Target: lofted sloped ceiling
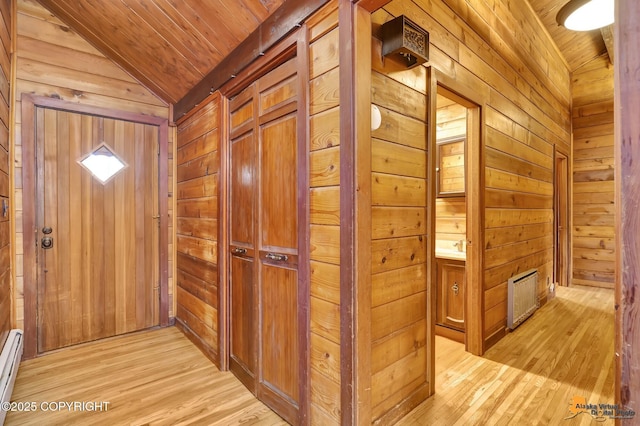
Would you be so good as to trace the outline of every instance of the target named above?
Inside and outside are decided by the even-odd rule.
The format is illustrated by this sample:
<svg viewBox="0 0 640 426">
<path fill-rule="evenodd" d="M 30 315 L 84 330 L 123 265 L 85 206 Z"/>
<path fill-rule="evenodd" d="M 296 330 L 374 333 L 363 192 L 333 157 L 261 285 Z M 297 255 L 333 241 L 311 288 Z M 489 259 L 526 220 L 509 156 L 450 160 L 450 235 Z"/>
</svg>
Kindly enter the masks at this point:
<svg viewBox="0 0 640 426">
<path fill-rule="evenodd" d="M 562 26 L 558 25 L 556 21 L 556 16 L 558 12 L 569 0 L 528 0 L 531 6 L 544 25 L 567 62 L 571 71 L 575 70 L 598 57 L 607 54 L 607 50 L 602 31 L 598 30 L 579 32 L 568 30 Z"/>
<path fill-rule="evenodd" d="M 244 66 L 292 28 L 297 23 L 328 0 L 82 0 L 38 0 L 42 5 L 168 104 L 176 104 L 177 114 L 183 113 L 200 101 L 194 93 L 201 93 L 221 82 Z M 569 0 L 495 0 L 504 2 L 512 7 L 532 7 L 564 56 L 571 71 L 607 52 L 600 31 L 582 33 L 570 31 L 558 25 L 555 20 L 556 12 Z M 366 0 L 365 3 L 384 4 L 386 0 Z"/>
<path fill-rule="evenodd" d="M 76 0 L 38 0 L 41 4 L 167 103 L 176 103 L 210 72 L 261 24 L 281 6 L 284 0 L 112 0 L 105 1 Z"/>
</svg>

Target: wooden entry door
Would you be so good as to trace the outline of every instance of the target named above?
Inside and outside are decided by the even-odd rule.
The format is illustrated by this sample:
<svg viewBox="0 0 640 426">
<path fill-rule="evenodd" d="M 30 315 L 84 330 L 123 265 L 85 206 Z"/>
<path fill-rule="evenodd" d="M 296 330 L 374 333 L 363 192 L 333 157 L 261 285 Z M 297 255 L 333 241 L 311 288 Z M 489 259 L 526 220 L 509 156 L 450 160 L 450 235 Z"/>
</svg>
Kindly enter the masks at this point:
<svg viewBox="0 0 640 426">
<path fill-rule="evenodd" d="M 299 334 L 304 329 L 299 323 L 299 297 L 300 287 L 298 270 L 299 222 L 298 197 L 299 167 L 298 160 L 299 140 L 297 115 L 298 87 L 295 58 L 275 69 L 248 87 L 230 101 L 230 210 L 229 215 L 230 233 L 230 368 L 252 392 L 290 423 L 297 423 L 300 400 L 300 365 Z"/>
<path fill-rule="evenodd" d="M 36 200 L 37 306 L 37 352 L 41 353 L 58 348 L 159 325 L 158 252 L 158 126 L 149 125 L 41 107 L 37 107 L 35 114 Z M 125 163 L 125 167 L 104 184 L 77 162 L 104 143 Z M 47 249 L 45 238 L 51 238 L 52 245 Z"/>
</svg>

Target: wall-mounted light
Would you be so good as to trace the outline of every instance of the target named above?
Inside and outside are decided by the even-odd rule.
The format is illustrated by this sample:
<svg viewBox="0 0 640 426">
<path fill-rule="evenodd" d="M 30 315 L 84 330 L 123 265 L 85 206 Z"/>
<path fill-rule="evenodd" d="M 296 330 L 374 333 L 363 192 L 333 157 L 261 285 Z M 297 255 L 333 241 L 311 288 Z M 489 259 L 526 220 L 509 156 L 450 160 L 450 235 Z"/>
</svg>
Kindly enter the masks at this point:
<svg viewBox="0 0 640 426">
<path fill-rule="evenodd" d="M 387 22 L 382 25 L 382 55 L 385 57 L 392 57 L 409 68 L 423 63 L 428 61 L 429 41 L 429 33 L 407 18 L 403 15 Z"/>
<path fill-rule="evenodd" d="M 381 117 L 381 113 L 378 107 L 377 106 L 372 104 L 371 107 L 371 130 L 374 131 L 378 129 L 381 125 L 382 118 Z"/>
<path fill-rule="evenodd" d="M 596 29 L 610 25 L 614 22 L 614 0 L 571 0 L 560 9 L 556 17 L 557 23 L 568 29 L 578 31 L 587 31 Z"/>
</svg>

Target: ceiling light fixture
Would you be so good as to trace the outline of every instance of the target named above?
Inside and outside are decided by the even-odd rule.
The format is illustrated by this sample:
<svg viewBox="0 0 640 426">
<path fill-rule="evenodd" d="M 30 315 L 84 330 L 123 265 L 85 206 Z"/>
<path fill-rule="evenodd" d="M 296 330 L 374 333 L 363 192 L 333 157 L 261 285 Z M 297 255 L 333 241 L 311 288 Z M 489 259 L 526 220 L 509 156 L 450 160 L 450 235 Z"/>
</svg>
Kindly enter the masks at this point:
<svg viewBox="0 0 640 426">
<path fill-rule="evenodd" d="M 567 4 L 560 9 L 556 17 L 557 23 L 570 30 L 581 31 L 587 31 L 596 29 L 610 25 L 614 22 L 614 0 L 570 0 Z"/>
</svg>

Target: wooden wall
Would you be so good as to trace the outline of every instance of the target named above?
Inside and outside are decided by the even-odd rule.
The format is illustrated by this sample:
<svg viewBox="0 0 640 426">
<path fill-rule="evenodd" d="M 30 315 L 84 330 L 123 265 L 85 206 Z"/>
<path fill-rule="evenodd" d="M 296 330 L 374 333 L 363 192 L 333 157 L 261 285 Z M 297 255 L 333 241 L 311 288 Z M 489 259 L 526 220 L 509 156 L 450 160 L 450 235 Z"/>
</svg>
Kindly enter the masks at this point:
<svg viewBox="0 0 640 426">
<path fill-rule="evenodd" d="M 461 240 L 465 240 L 466 245 L 466 199 L 463 197 L 453 197 L 449 198 L 437 198 L 435 201 L 436 214 L 435 212 L 435 230 L 436 248 L 441 248 L 451 250 L 457 250 L 454 244 Z"/>
<path fill-rule="evenodd" d="M 23 198 L 21 178 L 22 174 L 20 98 L 22 93 L 53 97 L 68 101 L 117 110 L 140 113 L 166 118 L 169 114 L 169 107 L 162 102 L 61 22 L 34 0 L 19 0 L 17 20 L 17 66 L 15 163 L 14 171 L 15 181 L 15 213 L 16 243 L 15 272 L 16 278 L 14 299 L 17 328 L 23 328 L 24 303 L 23 261 L 22 206 Z M 169 235 L 173 235 L 173 197 L 173 144 L 175 132 L 169 131 L 168 185 Z M 173 254 L 172 237 L 169 237 L 169 317 L 173 316 Z"/>
<path fill-rule="evenodd" d="M 371 312 L 371 390 L 372 420 L 377 420 L 408 399 L 425 399 L 429 391 L 427 358 L 428 350 L 427 294 L 428 290 L 428 259 L 427 207 L 434 201 L 429 201 L 427 176 L 428 154 L 427 134 L 428 124 L 427 69 L 421 66 L 408 70 L 392 61 L 383 61 L 381 55 L 381 43 L 374 38 L 372 61 L 372 103 L 378 106 L 382 114 L 383 126 L 372 132 L 371 149 L 371 245 L 371 293 L 372 297 Z M 386 11 L 377 11 L 372 17 L 373 22 L 380 22 L 386 15 Z"/>
<path fill-rule="evenodd" d="M 436 141 L 453 138 L 466 135 L 467 127 L 467 108 L 464 106 L 440 94 L 436 94 L 437 98 L 436 103 Z"/>
<path fill-rule="evenodd" d="M 558 54 L 532 10 L 515 1 L 492 2 L 491 6 L 483 0 L 395 0 L 383 7 L 389 16 L 378 14 L 377 23 L 404 14 L 430 33 L 430 64 L 444 76 L 473 95 L 471 99 L 482 107 L 484 158 L 484 275 L 478 284 L 483 286 L 483 330 L 484 350 L 505 334 L 507 307 L 507 279 L 530 268 L 538 268 L 540 275 L 538 293 L 542 299 L 546 294 L 546 278 L 553 278 L 553 159 L 554 145 L 570 152 L 571 98 L 568 66 Z M 513 28 L 522 29 L 514 33 Z"/>
<path fill-rule="evenodd" d="M 176 207 L 176 286 L 177 304 L 176 319 L 178 324 L 189 338 L 195 341 L 198 347 L 219 365 L 219 317 L 218 288 L 219 276 L 218 272 L 219 210 L 220 144 L 222 116 L 221 97 L 217 91 L 178 123 L 176 164 L 177 168 Z"/>
<path fill-rule="evenodd" d="M 615 375 L 616 379 L 615 400 L 622 412 L 633 412 L 636 416 L 618 421 L 621 426 L 631 426 L 638 423 L 638 408 L 640 404 L 640 336 L 638 319 L 640 311 L 640 301 L 637 297 L 640 289 L 640 240 L 638 236 L 638 226 L 640 219 L 638 179 L 640 179 L 640 170 L 636 160 L 640 160 L 640 122 L 638 118 L 640 111 L 640 81 L 637 76 L 640 65 L 637 44 L 640 33 L 638 22 L 640 18 L 640 3 L 634 0 L 620 0 L 616 2 L 615 21 L 615 86 L 615 149 L 616 179 L 615 183 L 616 217 L 616 251 L 615 327 L 616 333 L 615 344 L 616 362 Z"/>
<path fill-rule="evenodd" d="M 0 5 L 0 141 L 0 348 L 2 348 L 9 331 L 13 326 L 12 309 L 12 284 L 11 235 L 10 214 L 12 207 L 13 198 L 11 194 L 10 175 L 11 171 L 10 160 L 13 154 L 10 141 L 11 91 L 10 85 L 13 72 L 12 62 L 14 57 L 13 55 L 15 2 L 11 1 L 2 1 Z M 3 204 L 8 208 L 6 215 L 1 212 Z"/>
<path fill-rule="evenodd" d="M 573 112 L 573 193 L 572 284 L 604 287 L 613 289 L 615 280 L 615 249 L 614 162 L 614 89 L 613 66 L 606 55 L 590 62 L 574 71 L 572 78 Z"/>
<path fill-rule="evenodd" d="M 340 142 L 338 1 L 331 1 L 308 21 L 309 55 L 309 74 L 310 190 L 310 269 L 311 273 L 310 304 L 310 350 L 311 402 L 310 419 L 312 424 L 339 425 L 341 421 L 340 305 Z"/>
</svg>

